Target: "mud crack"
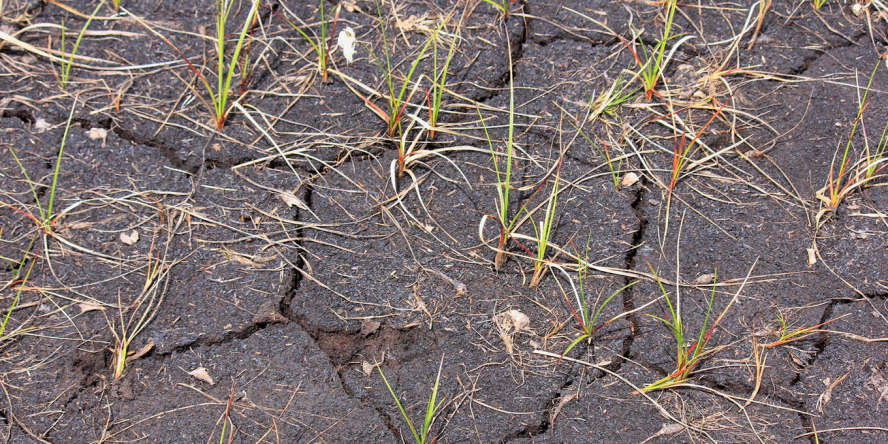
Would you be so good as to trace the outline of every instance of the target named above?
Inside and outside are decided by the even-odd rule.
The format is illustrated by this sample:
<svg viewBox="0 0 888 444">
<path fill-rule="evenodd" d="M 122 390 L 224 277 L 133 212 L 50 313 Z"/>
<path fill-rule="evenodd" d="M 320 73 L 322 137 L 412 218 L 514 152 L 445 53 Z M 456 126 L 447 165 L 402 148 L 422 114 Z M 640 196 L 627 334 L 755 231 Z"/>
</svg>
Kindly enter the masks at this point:
<svg viewBox="0 0 888 444">
<path fill-rule="evenodd" d="M 633 232 L 629 247 L 624 256 L 624 270 L 635 270 L 638 251 L 643 243 L 649 222 L 647 215 L 644 210 L 649 182 L 647 178 L 642 175 L 637 188 L 630 197 L 630 206 L 638 222 L 637 229 Z M 626 317 L 630 325 L 631 334 L 624 340 L 622 356 L 628 356 L 635 337 L 640 334 L 639 322 L 636 314 L 632 314 Z M 628 312 L 635 309 L 634 298 L 634 286 L 622 291 L 624 311 Z M 631 278 L 626 276 L 622 285 L 627 285 L 631 284 Z M 619 359 L 619 365 L 623 363 L 623 358 Z"/>
</svg>

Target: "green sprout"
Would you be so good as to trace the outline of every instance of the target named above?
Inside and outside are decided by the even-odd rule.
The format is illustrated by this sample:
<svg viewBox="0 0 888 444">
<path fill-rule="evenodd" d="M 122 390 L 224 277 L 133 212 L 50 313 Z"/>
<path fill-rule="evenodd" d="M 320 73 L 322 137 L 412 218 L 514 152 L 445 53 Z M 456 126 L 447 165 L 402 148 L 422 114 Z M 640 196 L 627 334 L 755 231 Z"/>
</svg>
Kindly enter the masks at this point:
<svg viewBox="0 0 888 444">
<path fill-rule="evenodd" d="M 324 4 L 324 0 L 319 0 L 320 27 L 320 34 L 311 36 L 301 27 L 280 15 L 276 11 L 272 10 L 274 14 L 285 21 L 305 38 L 311 45 L 318 57 L 318 71 L 321 75 L 323 84 L 328 82 L 328 70 L 330 47 L 330 41 L 335 33 L 339 15 L 341 9 L 341 5 L 336 7 L 334 12 L 329 15 L 325 15 Z M 330 21 L 332 15 L 332 28 L 328 36 L 327 28 L 330 28 Z"/>
<path fill-rule="evenodd" d="M 436 438 L 429 439 L 432 426 L 437 415 L 443 404 L 444 400 L 438 401 L 437 398 L 441 373 L 443 366 L 443 357 L 442 355 L 433 389 L 427 402 L 422 424 L 420 429 L 417 430 L 398 397 L 387 380 L 377 361 L 376 366 L 385 384 L 395 401 L 417 444 L 430 444 L 434 442 Z"/>
<path fill-rule="evenodd" d="M 102 0 L 89 17 L 86 23 L 80 31 L 76 40 L 67 59 L 61 63 L 61 69 L 59 73 L 59 81 L 60 85 L 64 90 L 69 85 L 70 73 L 73 66 L 73 60 L 78 50 L 83 37 L 85 34 L 89 26 L 98 13 L 105 1 L 106 0 Z M 64 21 L 61 30 L 61 37 L 60 41 L 61 49 L 63 56 L 66 50 L 66 35 Z"/>
</svg>

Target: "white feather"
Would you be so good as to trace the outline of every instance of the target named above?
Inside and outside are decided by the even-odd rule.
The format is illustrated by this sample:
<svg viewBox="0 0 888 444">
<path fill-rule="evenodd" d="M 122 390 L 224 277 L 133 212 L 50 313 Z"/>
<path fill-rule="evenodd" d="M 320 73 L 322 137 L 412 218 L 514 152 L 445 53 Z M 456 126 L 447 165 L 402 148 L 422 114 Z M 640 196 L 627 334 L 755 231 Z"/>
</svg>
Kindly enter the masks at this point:
<svg viewBox="0 0 888 444">
<path fill-rule="evenodd" d="M 353 61 L 354 55 L 355 53 L 356 37 L 352 28 L 348 27 L 339 33 L 337 44 L 342 50 L 344 56 L 349 64 Z"/>
</svg>

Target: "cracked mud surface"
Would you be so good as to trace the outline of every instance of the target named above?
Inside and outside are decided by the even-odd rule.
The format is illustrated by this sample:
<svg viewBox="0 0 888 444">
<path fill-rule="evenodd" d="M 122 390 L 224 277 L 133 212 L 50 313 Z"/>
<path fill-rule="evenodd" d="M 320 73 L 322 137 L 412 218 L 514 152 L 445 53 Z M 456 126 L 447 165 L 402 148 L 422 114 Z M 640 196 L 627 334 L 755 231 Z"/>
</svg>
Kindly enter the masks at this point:
<svg viewBox="0 0 888 444">
<path fill-rule="evenodd" d="M 397 147 L 361 95 L 359 83 L 383 90 L 385 79 L 367 49 L 383 50 L 375 3 L 359 0 L 341 11 L 339 26 L 352 26 L 363 45 L 351 64 L 335 49 L 330 83 L 321 83 L 311 47 L 274 12 L 316 22 L 314 2 L 267 3 L 254 37 L 255 66 L 244 102 L 250 114 L 235 111 L 217 132 L 187 83 L 194 76 L 170 47 L 132 19 L 94 21 L 77 54 L 100 69 L 74 69 L 68 88 L 58 86 L 59 65 L 13 44 L 0 45 L 0 256 L 2 316 L 16 302 L 0 342 L 0 436 L 7 442 L 215 442 L 223 436 L 233 442 L 412 442 L 413 437 L 375 366 L 381 370 L 415 423 L 420 420 L 441 364 L 439 396 L 444 399 L 431 430 L 439 443 L 626 442 L 880 442 L 888 439 L 888 266 L 888 201 L 882 177 L 851 191 L 835 211 L 818 218 L 820 191 L 851 133 L 869 75 L 885 50 L 886 20 L 854 16 L 849 3 L 836 1 L 815 12 L 809 2 L 774 2 L 751 49 L 749 29 L 732 51 L 730 41 L 756 17 L 754 4 L 679 5 L 672 33 L 692 37 L 676 48 L 652 101 L 640 94 L 589 122 L 586 113 L 615 82 L 639 70 L 628 39 L 654 46 L 663 34 L 663 7 L 655 4 L 580 0 L 516 2 L 505 23 L 487 2 L 438 0 L 384 5 L 395 60 L 405 72 L 429 35 L 427 17 L 463 17 L 461 42 L 448 77 L 443 130 L 434 142 L 413 126 L 422 150 L 434 151 L 392 182 Z M 570 281 L 553 267 L 533 289 L 534 229 L 542 218 L 556 169 L 562 182 L 547 259 L 562 265 L 577 284 L 576 254 L 588 260 L 582 293 L 597 301 L 632 283 L 601 310 L 600 320 L 613 319 L 559 360 L 536 351 L 559 355 L 580 335 Z M 161 30 L 184 54 L 213 71 L 213 18 L 213 2 L 151 0 L 123 5 Z M 681 295 L 683 322 L 695 341 L 713 300 L 708 326 L 729 306 L 712 333 L 705 358 L 684 386 L 642 395 L 638 390 L 675 370 L 676 342 L 662 321 L 666 307 L 654 270 L 672 299 Z M 477 108 L 498 151 L 507 135 L 511 67 L 514 79 L 516 155 L 512 169 L 511 216 L 520 221 L 501 270 L 492 267 L 498 230 L 486 215 L 495 213 L 497 173 Z M 74 35 L 85 20 L 54 2 L 12 1 L 1 7 L 3 31 L 39 48 L 58 48 L 58 27 L 26 28 L 27 24 L 65 24 Z M 888 109 L 884 64 L 876 73 L 852 153 L 878 146 Z M 674 146 L 682 141 L 676 117 L 701 133 L 688 170 L 668 192 Z M 130 357 L 120 378 L 114 378 L 115 343 L 131 334 Z M 425 120 L 423 91 L 416 92 L 406 113 Z M 791 331 L 814 327 L 781 345 L 779 315 Z M 52 197 L 54 218 L 48 234 L 38 224 Z M 530 321 L 517 331 L 503 322 L 516 310 Z M 107 68 L 167 61 L 178 65 L 115 71 Z M 98 3 L 79 0 L 64 4 L 87 15 Z M 604 153 L 625 153 L 612 177 Z M 54 198 L 51 187 L 62 139 L 66 139 Z M 237 1 L 232 23 L 242 23 L 249 3 Z M 631 171 L 639 180 L 614 186 Z M 432 69 L 427 56 L 416 72 Z"/>
</svg>

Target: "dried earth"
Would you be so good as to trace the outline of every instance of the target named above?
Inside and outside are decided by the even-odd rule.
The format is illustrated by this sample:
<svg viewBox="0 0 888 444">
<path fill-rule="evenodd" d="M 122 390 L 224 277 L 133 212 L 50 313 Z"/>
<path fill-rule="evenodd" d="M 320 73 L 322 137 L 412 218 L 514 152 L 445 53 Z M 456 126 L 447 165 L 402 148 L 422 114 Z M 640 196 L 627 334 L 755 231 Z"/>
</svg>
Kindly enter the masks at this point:
<svg viewBox="0 0 888 444">
<path fill-rule="evenodd" d="M 4 326 L 0 341 L 0 437 L 8 443 L 211 442 L 264 443 L 414 442 L 412 434 L 381 376 L 381 371 L 418 427 L 440 368 L 439 408 L 430 432 L 436 443 L 651 443 L 888 443 L 888 195 L 879 161 L 874 180 L 848 190 L 833 212 L 816 195 L 831 179 L 841 187 L 861 170 L 837 171 L 847 143 L 852 163 L 878 150 L 888 114 L 885 10 L 832 0 L 816 11 L 811 1 L 773 2 L 756 31 L 760 3 L 679 3 L 666 53 L 671 54 L 650 101 L 640 89 L 639 62 L 663 36 L 665 9 L 662 3 L 585 0 L 514 1 L 508 20 L 483 0 L 385 1 L 381 7 L 398 88 L 436 26 L 444 24 L 438 68 L 453 41 L 460 42 L 451 64 L 437 138 L 422 129 L 433 56 L 426 52 L 407 91 L 420 81 L 402 120 L 406 143 L 426 153 L 397 177 L 398 148 L 364 97 L 385 108 L 385 101 L 363 89 L 384 91 L 382 26 L 373 1 L 342 2 L 336 30 L 352 26 L 360 43 L 351 64 L 334 48 L 329 83 L 321 82 L 312 46 L 283 19 L 318 28 L 317 2 L 263 2 L 250 42 L 251 75 L 234 77 L 232 98 L 247 91 L 218 131 L 202 103 L 207 92 L 177 51 L 147 28 L 166 37 L 215 85 L 215 1 L 123 0 L 128 16 L 102 5 L 77 50 L 78 61 L 65 88 L 59 82 L 64 65 L 46 58 L 65 35 L 67 52 L 98 1 L 0 1 L 4 42 L 0 48 L 0 246 Z M 639 389 L 676 371 L 676 340 L 661 318 L 670 319 L 664 290 L 679 308 L 689 347 L 707 324 L 707 352 L 688 380 L 671 389 L 642 393 Z M 509 204 L 516 223 L 505 264 L 495 271 L 497 178 L 504 169 L 510 104 L 513 100 L 515 153 Z M 533 289 L 535 241 L 557 173 L 560 185 L 543 280 Z M 618 291 L 598 320 L 615 319 L 560 357 L 580 334 L 574 284 L 593 305 Z M 236 0 L 227 29 L 232 47 L 252 3 Z M 633 96 L 588 118 L 614 85 Z M 123 374 L 114 378 L 115 343 L 132 341 Z M 691 147 L 672 193 L 673 150 Z M 51 226 L 40 223 L 52 200 Z"/>
</svg>

